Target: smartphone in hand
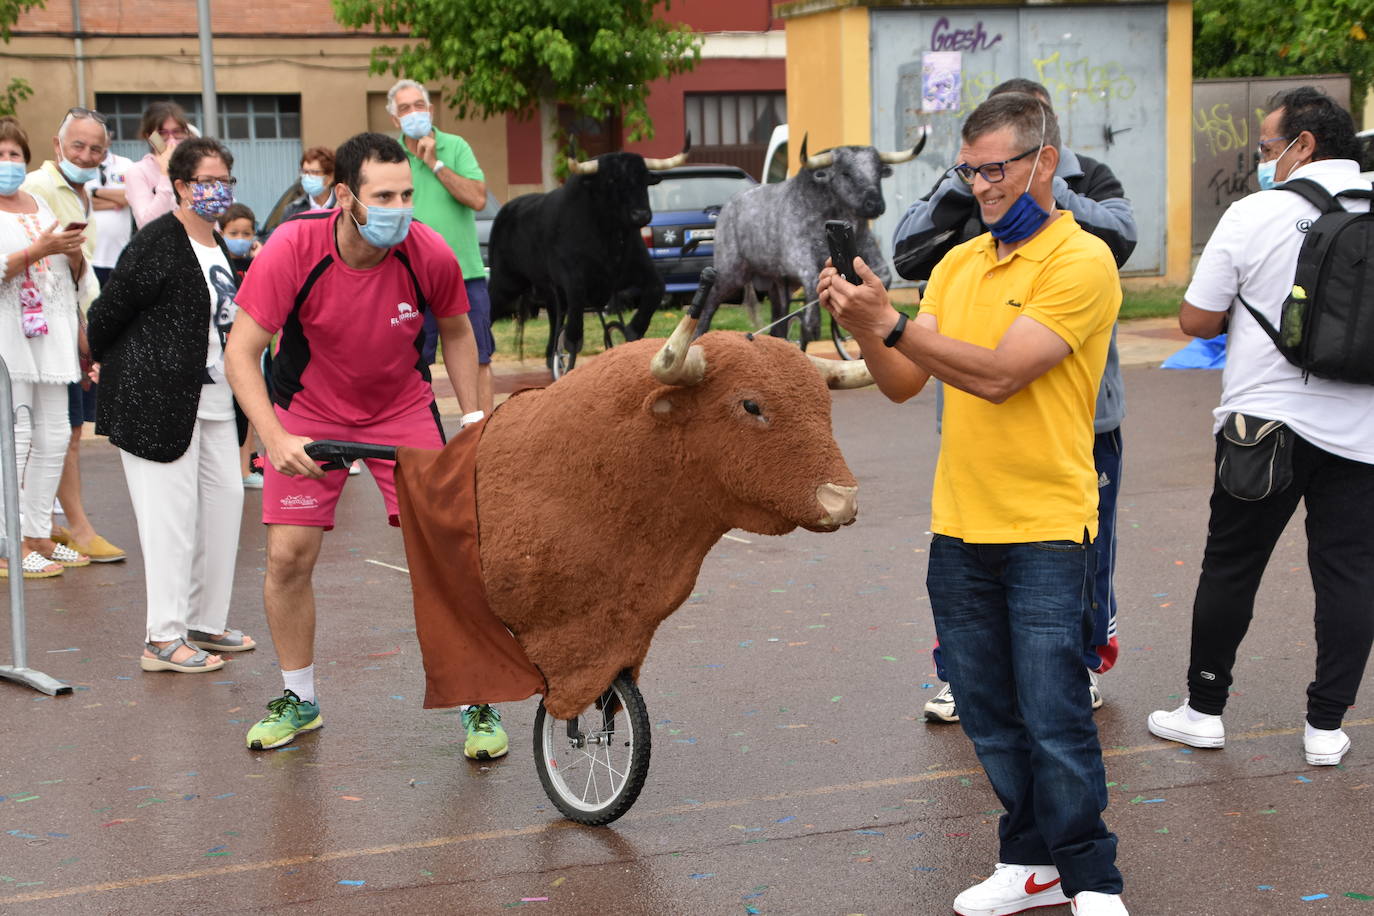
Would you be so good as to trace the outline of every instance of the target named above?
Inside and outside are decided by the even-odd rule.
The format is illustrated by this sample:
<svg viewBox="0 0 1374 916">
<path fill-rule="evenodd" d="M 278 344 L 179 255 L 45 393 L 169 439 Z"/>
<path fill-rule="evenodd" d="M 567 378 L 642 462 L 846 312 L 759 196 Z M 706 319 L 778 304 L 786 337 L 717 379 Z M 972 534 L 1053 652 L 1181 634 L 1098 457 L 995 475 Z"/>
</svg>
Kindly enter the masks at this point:
<svg viewBox="0 0 1374 916">
<path fill-rule="evenodd" d="M 861 285 L 863 281 L 858 275 L 853 265 L 857 255 L 853 229 L 849 222 L 841 220 L 827 220 L 825 224 L 826 238 L 832 264 L 848 282 L 854 285 Z"/>
<path fill-rule="evenodd" d="M 83 230 L 88 227 L 88 222 L 82 222 L 72 221 L 74 222 L 69 222 L 63 227 L 63 231 Z"/>
</svg>

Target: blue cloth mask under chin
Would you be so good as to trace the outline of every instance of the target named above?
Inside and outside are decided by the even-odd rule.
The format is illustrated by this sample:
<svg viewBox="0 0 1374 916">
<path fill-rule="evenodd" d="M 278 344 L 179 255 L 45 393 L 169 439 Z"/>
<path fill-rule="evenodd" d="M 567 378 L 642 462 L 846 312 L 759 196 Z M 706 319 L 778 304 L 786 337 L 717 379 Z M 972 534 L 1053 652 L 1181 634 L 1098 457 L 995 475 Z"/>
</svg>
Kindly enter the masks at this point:
<svg viewBox="0 0 1374 916">
<path fill-rule="evenodd" d="M 1040 206 L 1038 202 L 1030 195 L 1029 190 L 1044 147 L 1045 131 L 1047 124 L 1046 112 L 1042 104 L 1042 121 L 1041 140 L 1026 188 L 1003 217 L 989 227 L 989 231 L 998 242 L 1011 243 L 1022 241 L 1035 234 L 1050 217 L 1050 213 Z"/>
</svg>

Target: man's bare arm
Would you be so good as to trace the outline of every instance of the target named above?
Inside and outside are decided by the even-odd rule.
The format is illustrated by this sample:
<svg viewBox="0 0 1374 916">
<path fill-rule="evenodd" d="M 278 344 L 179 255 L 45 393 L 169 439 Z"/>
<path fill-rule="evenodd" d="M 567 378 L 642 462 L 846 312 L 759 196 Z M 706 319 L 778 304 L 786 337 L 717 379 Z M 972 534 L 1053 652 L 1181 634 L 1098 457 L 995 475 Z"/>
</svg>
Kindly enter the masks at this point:
<svg viewBox="0 0 1374 916">
<path fill-rule="evenodd" d="M 245 311 L 239 310 L 225 348 L 225 372 L 240 407 L 261 438 L 273 467 L 278 471 L 289 476 L 324 477 L 324 471 L 304 452 L 304 446 L 312 439 L 293 435 L 283 427 L 271 405 L 260 366 L 263 352 L 270 343 L 273 334 L 263 328 Z"/>
</svg>

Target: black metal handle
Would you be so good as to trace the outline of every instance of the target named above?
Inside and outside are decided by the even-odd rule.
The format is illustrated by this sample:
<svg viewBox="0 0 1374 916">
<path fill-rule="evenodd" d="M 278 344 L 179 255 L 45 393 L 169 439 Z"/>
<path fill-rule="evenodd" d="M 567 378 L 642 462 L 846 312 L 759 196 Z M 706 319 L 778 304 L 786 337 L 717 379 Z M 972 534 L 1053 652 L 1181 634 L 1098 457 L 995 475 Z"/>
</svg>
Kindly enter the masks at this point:
<svg viewBox="0 0 1374 916">
<path fill-rule="evenodd" d="M 305 445 L 305 451 L 310 457 L 320 463 L 322 469 L 326 471 L 346 469 L 353 461 L 360 458 L 367 459 L 396 460 L 396 447 L 389 445 L 351 442 L 339 440 L 317 440 Z"/>
<path fill-rule="evenodd" d="M 717 279 L 717 273 L 714 267 L 708 266 L 701 270 L 698 288 L 688 309 L 688 316 L 693 319 L 699 319 L 712 289 Z"/>
</svg>

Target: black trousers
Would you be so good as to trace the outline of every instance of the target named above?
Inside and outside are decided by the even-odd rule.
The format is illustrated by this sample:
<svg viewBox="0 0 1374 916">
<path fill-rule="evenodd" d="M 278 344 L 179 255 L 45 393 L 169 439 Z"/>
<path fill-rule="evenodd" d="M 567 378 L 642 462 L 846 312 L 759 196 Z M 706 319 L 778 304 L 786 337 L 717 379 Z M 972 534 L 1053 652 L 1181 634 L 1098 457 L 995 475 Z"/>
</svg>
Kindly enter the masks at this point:
<svg viewBox="0 0 1374 916">
<path fill-rule="evenodd" d="M 1315 596 L 1316 674 L 1308 689 L 1307 719 L 1315 728 L 1338 729 L 1348 707 L 1354 703 L 1374 638 L 1374 465 L 1338 457 L 1296 436 L 1293 451 L 1293 482 L 1286 490 L 1259 501 L 1239 501 L 1214 482 L 1207 542 L 1194 606 L 1188 686 L 1191 706 L 1201 713 L 1221 715 L 1225 708 L 1237 651 L 1252 619 L 1255 595 L 1272 551 L 1301 499 L 1305 504 L 1308 560 Z M 1218 462 L 1222 441 L 1218 435 Z"/>
</svg>

